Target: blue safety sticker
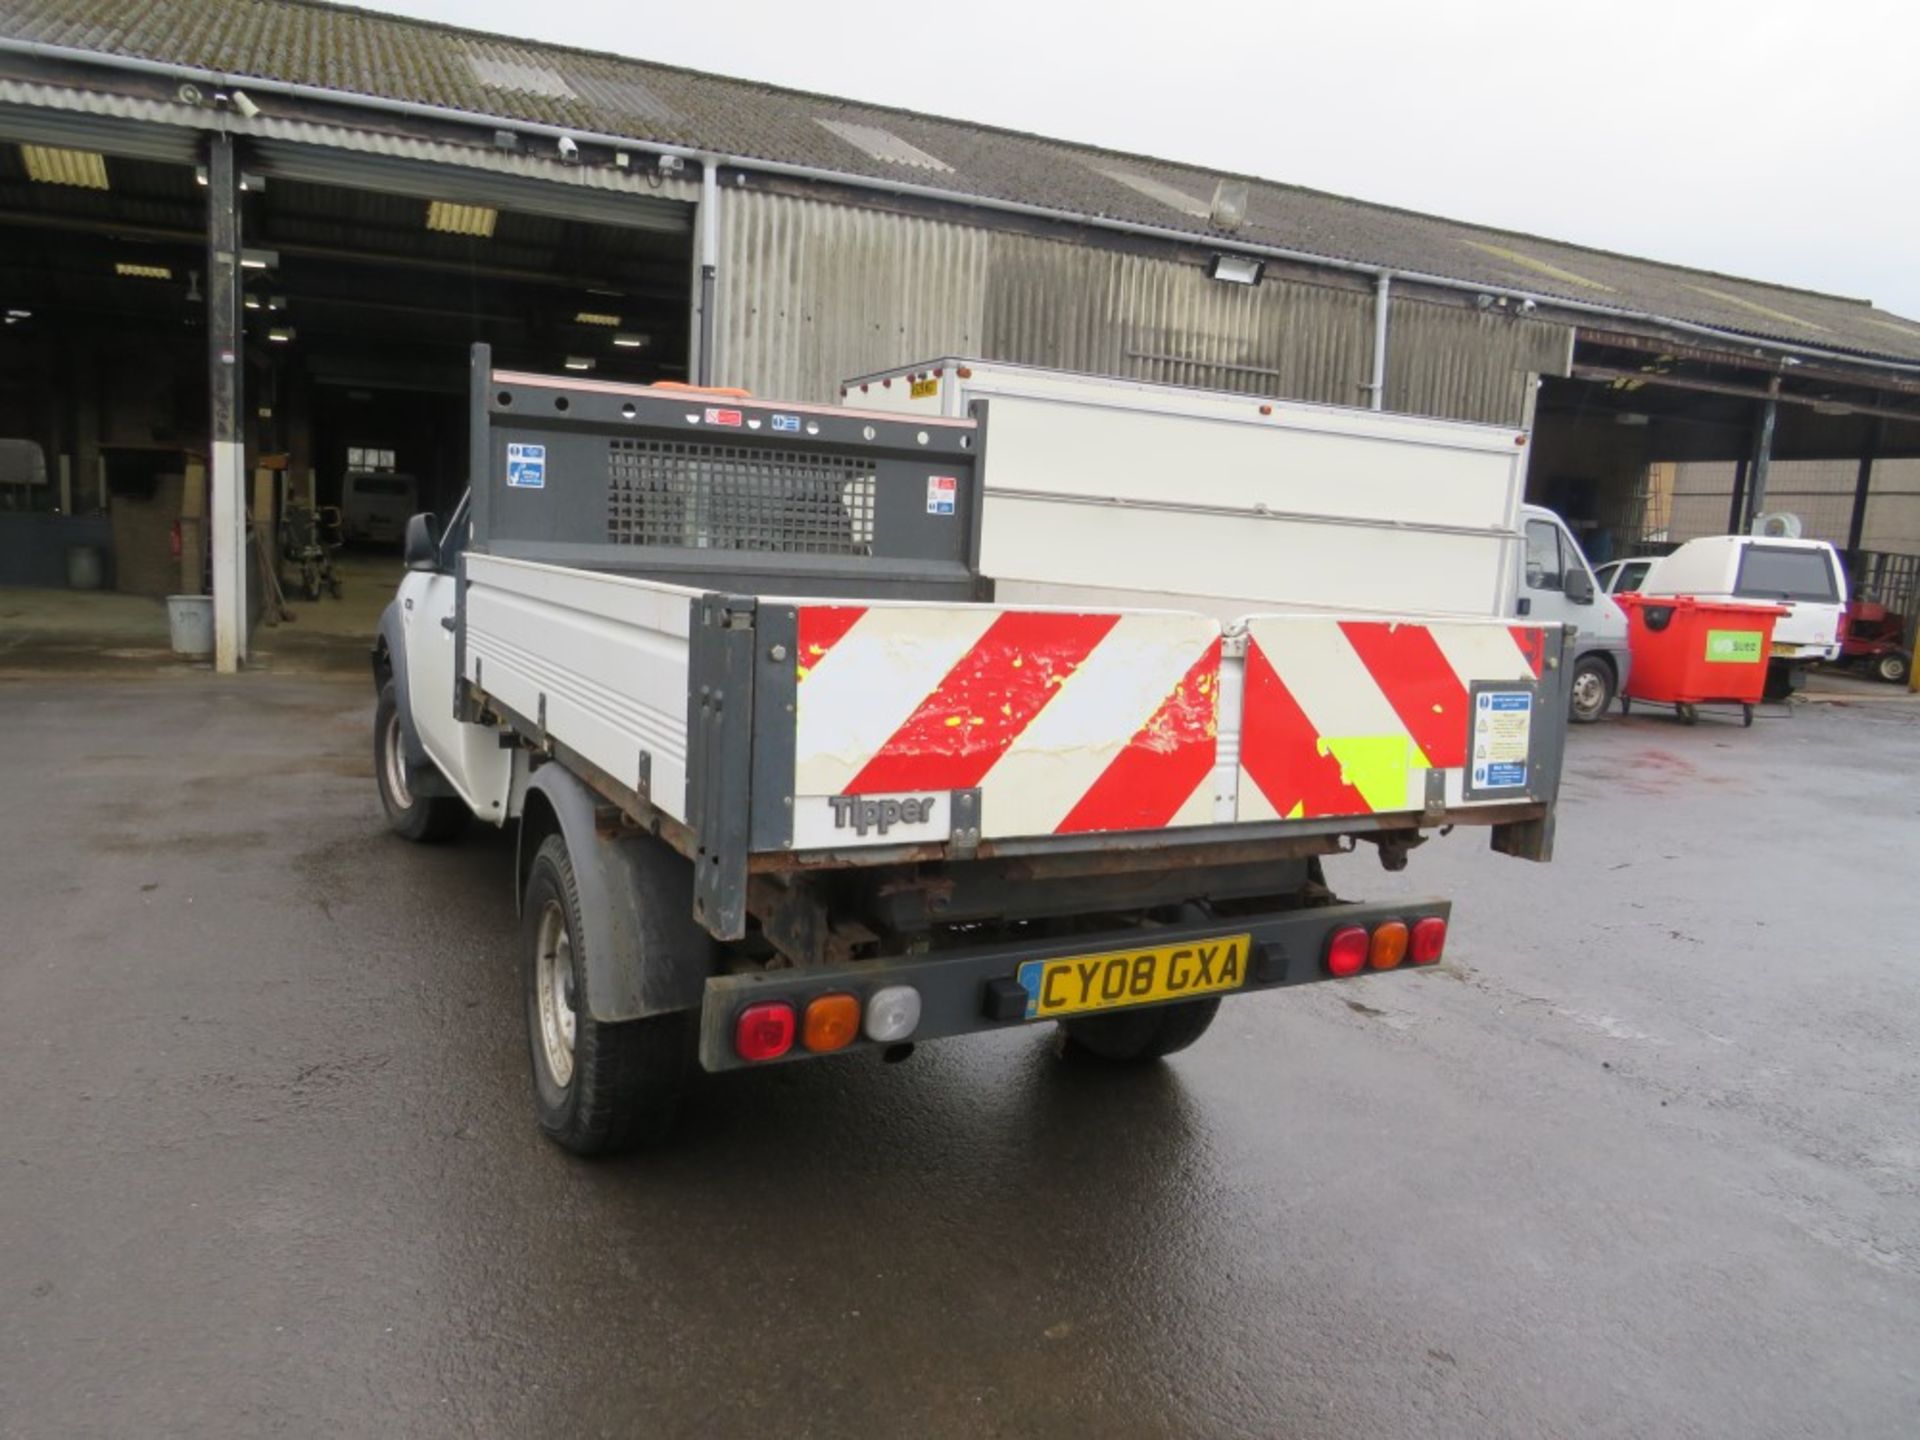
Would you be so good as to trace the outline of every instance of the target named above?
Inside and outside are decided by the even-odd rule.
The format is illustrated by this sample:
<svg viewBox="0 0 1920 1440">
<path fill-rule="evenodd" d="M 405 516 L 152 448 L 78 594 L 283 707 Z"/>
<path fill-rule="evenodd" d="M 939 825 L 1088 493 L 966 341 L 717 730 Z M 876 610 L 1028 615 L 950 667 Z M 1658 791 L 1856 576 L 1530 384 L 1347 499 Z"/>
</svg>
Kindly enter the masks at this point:
<svg viewBox="0 0 1920 1440">
<path fill-rule="evenodd" d="M 1531 739 L 1533 695 L 1525 691 L 1500 692 L 1481 692 L 1476 698 L 1472 745 L 1472 786 L 1476 789 L 1522 788 L 1527 784 Z"/>
<path fill-rule="evenodd" d="M 510 441 L 507 446 L 507 483 L 510 488 L 541 489 L 545 484 L 546 445 Z"/>
<path fill-rule="evenodd" d="M 801 418 L 797 415 L 775 413 L 770 416 L 770 428 L 776 432 L 785 432 L 798 433 L 801 428 Z"/>
</svg>

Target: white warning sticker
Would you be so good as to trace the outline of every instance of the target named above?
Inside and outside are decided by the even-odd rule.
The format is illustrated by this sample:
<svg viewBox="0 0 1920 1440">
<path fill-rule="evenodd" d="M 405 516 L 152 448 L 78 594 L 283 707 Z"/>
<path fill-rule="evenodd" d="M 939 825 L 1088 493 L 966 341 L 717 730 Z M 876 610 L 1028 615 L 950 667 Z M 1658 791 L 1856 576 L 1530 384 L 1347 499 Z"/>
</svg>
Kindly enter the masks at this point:
<svg viewBox="0 0 1920 1440">
<path fill-rule="evenodd" d="M 1521 788 L 1527 784 L 1533 695 L 1529 692 L 1483 692 L 1476 698 L 1473 733 L 1472 784 L 1474 788 Z"/>
<path fill-rule="evenodd" d="M 927 513 L 937 515 L 955 515 L 957 494 L 957 476 L 929 476 L 927 486 Z"/>
</svg>

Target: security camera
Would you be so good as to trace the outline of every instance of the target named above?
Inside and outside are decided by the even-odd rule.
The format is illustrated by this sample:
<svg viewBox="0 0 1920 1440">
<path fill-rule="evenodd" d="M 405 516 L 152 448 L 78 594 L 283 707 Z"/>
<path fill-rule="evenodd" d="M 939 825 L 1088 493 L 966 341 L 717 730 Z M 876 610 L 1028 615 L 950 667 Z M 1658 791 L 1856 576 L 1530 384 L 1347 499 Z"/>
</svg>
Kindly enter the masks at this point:
<svg viewBox="0 0 1920 1440">
<path fill-rule="evenodd" d="M 560 160 L 567 164 L 580 164 L 580 155 L 578 143 L 570 136 L 561 135 L 557 142 L 557 149 Z"/>
<path fill-rule="evenodd" d="M 1524 315 L 1532 313 L 1538 308 L 1536 301 L 1530 298 L 1520 300 L 1517 306 L 1517 313 Z"/>
<path fill-rule="evenodd" d="M 178 101 L 184 105 L 197 106 L 203 103 L 204 98 L 202 93 L 198 87 L 190 83 L 182 83 L 176 92 Z"/>
<path fill-rule="evenodd" d="M 249 119 L 256 118 L 260 112 L 258 105 L 243 91 L 235 89 L 231 95 L 231 101 L 234 109 L 238 111 L 242 116 Z"/>
<path fill-rule="evenodd" d="M 1474 303 L 1477 309 L 1484 310 L 1491 308 L 1494 303 L 1494 296 L 1484 293 L 1475 294 Z"/>
</svg>

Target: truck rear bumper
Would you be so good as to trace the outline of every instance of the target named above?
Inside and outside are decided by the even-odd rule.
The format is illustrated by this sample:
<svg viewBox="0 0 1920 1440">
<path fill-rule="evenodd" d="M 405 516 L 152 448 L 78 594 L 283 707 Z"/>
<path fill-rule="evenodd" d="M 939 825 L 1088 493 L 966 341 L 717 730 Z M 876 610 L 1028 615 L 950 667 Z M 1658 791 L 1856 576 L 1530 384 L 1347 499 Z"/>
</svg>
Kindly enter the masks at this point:
<svg viewBox="0 0 1920 1440">
<path fill-rule="evenodd" d="M 1451 902 L 1432 898 L 1390 903 L 1340 904 L 1196 923 L 1100 932 L 1034 943 L 1002 943 L 924 956 L 902 956 L 831 969 L 810 967 L 709 978 L 701 1011 L 700 1062 L 707 1071 L 721 1071 L 1018 1026 L 1062 1018 L 1041 1003 L 1047 961 L 1080 960 L 1085 968 L 1099 962 L 1110 976 L 1124 973 L 1126 958 L 1192 945 L 1192 958 L 1174 962 L 1175 973 L 1191 980 L 1204 971 L 1213 987 L 1136 1003 L 1171 1004 L 1189 998 L 1227 998 L 1335 978 L 1327 966 L 1328 947 L 1336 933 L 1358 927 L 1370 934 L 1388 921 L 1448 920 Z M 802 1020 L 810 1003 L 826 996 L 853 996 L 865 1017 L 876 993 L 910 986 L 918 998 L 919 1020 L 909 1033 L 882 1040 L 869 1039 L 865 1029 L 849 1043 L 826 1052 L 807 1049 Z M 757 1061 L 742 1057 L 736 1038 L 741 1017 L 750 1007 L 791 1006 L 795 1039 L 784 1053 Z M 1075 1013 L 1107 1013 L 1137 1006 L 1124 997 L 1111 1007 Z M 1096 985 L 1102 970 L 1091 967 L 1084 975 Z M 1418 968 L 1410 957 L 1394 967 L 1403 971 Z"/>
</svg>

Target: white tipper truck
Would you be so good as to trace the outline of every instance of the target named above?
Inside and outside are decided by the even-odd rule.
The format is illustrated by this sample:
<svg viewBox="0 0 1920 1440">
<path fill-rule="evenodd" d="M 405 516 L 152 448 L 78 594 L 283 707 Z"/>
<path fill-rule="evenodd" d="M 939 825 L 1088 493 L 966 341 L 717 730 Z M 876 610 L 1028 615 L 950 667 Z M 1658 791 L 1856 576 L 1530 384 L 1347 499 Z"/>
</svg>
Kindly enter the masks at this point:
<svg viewBox="0 0 1920 1440">
<path fill-rule="evenodd" d="M 1484 588 L 1486 614 L 1433 614 L 1400 557 L 1356 558 L 1348 608 L 1287 609 L 1258 587 L 1237 603 L 1209 578 L 1271 519 L 1208 511 L 1198 527 L 1169 525 L 1151 564 L 1185 599 L 1151 604 L 1070 526 L 1040 521 L 1058 571 L 1004 586 L 982 566 L 982 529 L 1003 412 L 995 399 L 965 418 L 803 405 L 498 370 L 474 349 L 469 493 L 445 524 L 423 514 L 408 523 L 406 575 L 373 643 L 375 771 L 387 824 L 408 840 L 447 840 L 474 822 L 514 827 L 525 1012 L 537 1123 L 577 1153 L 615 1150 L 660 1133 L 690 1075 L 862 1051 L 898 1058 L 918 1041 L 1057 1021 L 1068 1054 L 1105 1062 L 1150 1061 L 1196 1041 L 1224 999 L 1306 983 L 1415 971 L 1441 962 L 1451 912 L 1446 899 L 1347 901 L 1330 892 L 1320 859 L 1370 844 L 1391 870 L 1437 830 L 1480 826 L 1510 856 L 1550 858 L 1573 631 L 1499 614 L 1497 566 L 1442 578 Z M 1094 420 L 1055 452 L 1057 484 L 1093 485 L 1113 452 Z M 1469 521 L 1443 533 L 1491 557 L 1511 538 Z M 1219 457 L 1204 447 L 1165 459 L 1202 485 Z"/>
<path fill-rule="evenodd" d="M 1578 635 L 1568 699 L 1573 720 L 1597 722 L 1624 685 L 1630 665 L 1626 615 L 1598 587 L 1579 545 L 1557 514 L 1524 501 L 1528 435 L 1516 428 L 1284 400 L 946 356 L 850 379 L 840 387 L 844 403 L 900 414 L 959 419 L 981 400 L 994 404 L 993 453 L 988 473 L 980 565 L 1002 599 L 1054 603 L 1061 595 L 1100 596 L 1115 604 L 1174 604 L 1230 619 L 1254 602 L 1307 611 L 1450 614 L 1542 620 L 1573 625 Z M 1167 564 L 1173 555 L 1205 558 L 1186 570 Z"/>
</svg>

